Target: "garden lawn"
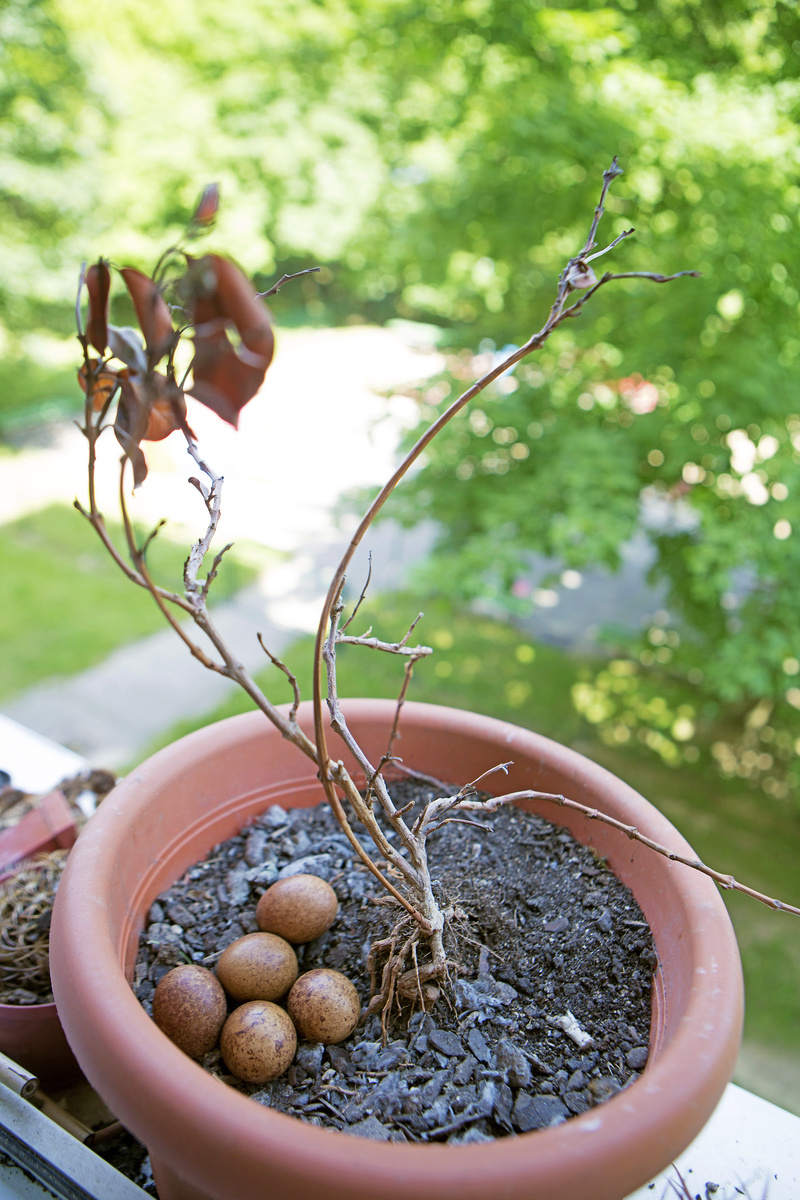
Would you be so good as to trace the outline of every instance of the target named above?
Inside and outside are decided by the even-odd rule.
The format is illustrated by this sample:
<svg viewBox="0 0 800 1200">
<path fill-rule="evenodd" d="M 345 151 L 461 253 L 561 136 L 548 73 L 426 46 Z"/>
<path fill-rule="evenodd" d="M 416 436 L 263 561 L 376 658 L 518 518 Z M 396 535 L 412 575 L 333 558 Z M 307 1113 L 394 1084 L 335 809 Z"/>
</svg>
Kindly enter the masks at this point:
<svg viewBox="0 0 800 1200">
<path fill-rule="evenodd" d="M 48 677 L 71 675 L 92 666 L 121 645 L 161 630 L 165 623 L 152 598 L 130 584 L 102 546 L 88 522 L 72 507 L 52 506 L 0 527 L 0 561 L 3 565 L 2 603 L 0 607 L 0 701 L 16 694 Z M 156 581 L 182 594 L 182 566 L 188 549 L 159 535 L 152 544 L 147 559 Z M 254 565 L 228 555 L 211 592 L 217 602 L 250 583 L 258 572 Z"/>
</svg>

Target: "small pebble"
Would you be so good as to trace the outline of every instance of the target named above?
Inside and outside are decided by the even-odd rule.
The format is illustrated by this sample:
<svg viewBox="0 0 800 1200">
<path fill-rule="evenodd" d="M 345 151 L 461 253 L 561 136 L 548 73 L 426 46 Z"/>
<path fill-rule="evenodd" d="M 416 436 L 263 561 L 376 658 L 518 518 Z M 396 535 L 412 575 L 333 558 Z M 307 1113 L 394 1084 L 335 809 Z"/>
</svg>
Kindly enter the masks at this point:
<svg viewBox="0 0 800 1200">
<path fill-rule="evenodd" d="M 511 1118 L 515 1127 L 522 1132 L 550 1127 L 564 1122 L 569 1116 L 569 1110 L 559 1097 L 544 1095 L 532 1096 L 525 1092 L 520 1092 L 515 1103 Z"/>
<path fill-rule="evenodd" d="M 474 1027 L 469 1030 L 467 1037 L 468 1046 L 472 1054 L 480 1063 L 487 1064 L 490 1062 L 491 1056 L 487 1042 L 483 1035 L 477 1028 Z"/>
<path fill-rule="evenodd" d="M 604 909 L 603 911 L 597 919 L 595 923 L 598 929 L 604 933 L 610 933 L 613 928 L 613 923 L 609 909 Z"/>
<path fill-rule="evenodd" d="M 432 1049 L 448 1057 L 463 1057 L 466 1053 L 463 1044 L 458 1036 L 449 1031 L 437 1029 L 433 1029 L 428 1035 L 428 1043 Z"/>
<path fill-rule="evenodd" d="M 265 830 L 260 828 L 253 828 L 247 835 L 244 852 L 244 860 L 250 868 L 259 867 L 264 863 L 268 838 Z"/>
<path fill-rule="evenodd" d="M 633 1070 L 640 1070 L 646 1065 L 649 1055 L 649 1048 L 646 1046 L 637 1046 L 630 1049 L 626 1054 L 626 1060 L 629 1067 Z"/>
<path fill-rule="evenodd" d="M 508 1039 L 504 1038 L 498 1043 L 495 1052 L 496 1069 L 501 1072 L 509 1085 L 516 1088 L 524 1088 L 529 1085 L 531 1077 L 531 1070 L 529 1062 L 521 1050 Z"/>
</svg>

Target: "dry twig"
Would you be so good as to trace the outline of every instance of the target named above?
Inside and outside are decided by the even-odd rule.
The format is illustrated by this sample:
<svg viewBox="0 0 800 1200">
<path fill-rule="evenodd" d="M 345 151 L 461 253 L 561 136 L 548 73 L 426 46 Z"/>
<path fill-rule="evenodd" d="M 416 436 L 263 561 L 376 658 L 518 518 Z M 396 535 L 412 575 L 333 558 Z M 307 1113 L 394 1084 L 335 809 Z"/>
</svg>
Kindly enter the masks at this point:
<svg viewBox="0 0 800 1200">
<path fill-rule="evenodd" d="M 560 796 L 523 792 L 481 801 L 475 794 L 477 780 L 451 796 L 441 796 L 425 806 L 411 827 L 404 818 L 409 808 L 397 809 L 384 780 L 384 769 L 391 761 L 413 776 L 393 755 L 401 712 L 415 663 L 432 652 L 429 647 L 408 645 L 417 620 L 398 642 L 386 642 L 368 630 L 359 637 L 346 632 L 366 595 L 370 575 L 349 619 L 342 624 L 344 578 L 357 548 L 391 494 L 437 434 L 486 386 L 543 346 L 563 321 L 579 316 L 599 290 L 616 279 L 638 279 L 661 284 L 699 273 L 606 272 L 599 280 L 590 264 L 635 233 L 627 228 L 601 250 L 594 250 L 609 188 L 622 171 L 615 157 L 606 171 L 586 242 L 561 272 L 547 321 L 529 339 L 467 388 L 425 431 L 372 501 L 334 573 L 318 624 L 313 672 L 314 740 L 309 739 L 296 722 L 300 694 L 295 676 L 260 641 L 266 653 L 290 680 L 295 700 L 287 714 L 271 703 L 229 648 L 207 611 L 209 591 L 228 546 L 215 556 L 204 580 L 199 578 L 219 525 L 223 480 L 202 457 L 174 396 L 174 355 L 182 330 L 167 338 L 167 376 L 154 377 L 152 362 L 158 357 L 148 341 L 144 396 L 168 398 L 167 417 L 185 434 L 188 451 L 201 475 L 189 480 L 202 496 L 209 518 L 206 531 L 191 548 L 184 567 L 184 597 L 157 587 L 147 567 L 146 552 L 158 528 L 140 546 L 128 514 L 125 487 L 126 464 L 130 461 L 141 480 L 143 459 L 136 440 L 122 458 L 119 496 L 127 544 L 128 559 L 114 546 L 97 505 L 95 484 L 96 450 L 120 374 L 90 355 L 92 341 L 82 325 L 80 294 L 94 271 L 93 321 L 106 328 L 96 297 L 102 262 L 88 271 L 82 267 L 76 318 L 83 352 L 86 401 L 82 431 L 88 442 L 89 507 L 75 504 L 92 525 L 115 562 L 132 582 L 147 590 L 189 650 L 205 667 L 237 682 L 279 731 L 315 764 L 330 805 L 356 854 L 403 911 L 392 937 L 374 949 L 370 961 L 377 993 L 370 1010 L 382 1008 L 385 1017 L 396 994 L 416 994 L 423 1005 L 428 981 L 445 978 L 448 965 L 442 937 L 449 917 L 436 900 L 427 866 L 427 836 L 450 820 L 470 820 L 467 814 L 524 799 L 539 798 L 582 812 L 587 818 L 601 820 L 663 855 L 708 874 L 725 888 L 736 888 L 774 907 L 797 913 L 795 908 L 767 898 L 696 861 L 690 861 L 611 818 Z M 371 762 L 348 728 L 338 697 L 336 654 L 343 644 L 402 656 L 406 665 L 388 748 L 377 765 Z M 368 786 L 362 796 L 352 773 L 329 753 L 325 709 L 332 729 L 345 745 Z M 218 656 L 213 659 L 178 618 L 190 616 Z M 375 849 L 368 852 L 354 832 L 347 810 L 366 827 Z M 161 308 L 168 311 L 151 280 L 149 320 Z M 388 954 L 378 984 L 374 954 L 379 950 Z M 284 283 L 308 271 L 285 276 L 261 296 L 274 295 Z M 429 961 L 420 964 L 416 950 L 425 942 Z M 386 835 L 381 820 L 396 833 L 397 846 Z M 245 373 L 254 356 L 245 354 L 239 365 Z M 202 337 L 213 336 L 206 317 Z M 268 321 L 260 335 L 271 337 Z M 167 257 L 183 252 L 173 247 Z M 414 967 L 405 970 L 410 955 Z"/>
</svg>

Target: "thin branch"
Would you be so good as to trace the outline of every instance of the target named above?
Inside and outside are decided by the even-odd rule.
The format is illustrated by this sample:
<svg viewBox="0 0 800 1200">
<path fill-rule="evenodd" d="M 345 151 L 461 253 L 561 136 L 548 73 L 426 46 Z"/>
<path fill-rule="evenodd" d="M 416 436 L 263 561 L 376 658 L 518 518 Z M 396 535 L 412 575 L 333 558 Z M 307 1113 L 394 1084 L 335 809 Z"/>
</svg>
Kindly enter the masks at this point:
<svg viewBox="0 0 800 1200">
<path fill-rule="evenodd" d="M 338 633 L 336 640 L 338 645 L 357 645 L 389 653 L 408 656 L 418 659 L 431 655 L 433 651 L 431 647 L 420 645 L 412 647 L 405 645 L 405 638 L 395 643 L 387 643 L 374 636 L 350 636 Z"/>
<path fill-rule="evenodd" d="M 374 788 L 382 807 L 401 837 L 413 860 L 416 848 L 407 826 L 402 820 L 397 820 L 395 807 L 389 796 L 378 769 L 374 767 L 350 731 L 340 705 L 337 687 L 336 647 L 341 604 L 338 600 L 331 615 L 331 630 L 324 649 L 324 660 L 327 676 L 327 699 L 332 725 L 352 754 L 370 784 L 370 788 Z M 357 816 L 367 828 L 379 852 L 414 884 L 418 882 L 417 872 L 412 864 L 401 856 L 386 838 L 375 818 L 370 806 L 356 793 L 354 804 Z"/>
<path fill-rule="evenodd" d="M 209 584 L 202 588 L 197 579 L 205 557 L 217 530 L 221 513 L 221 491 L 224 477 L 216 474 L 213 470 L 201 457 L 197 446 L 191 438 L 187 437 L 187 452 L 210 481 L 210 487 L 206 487 L 198 480 L 193 477 L 190 481 L 203 497 L 209 517 L 209 523 L 205 534 L 192 546 L 184 567 L 184 582 L 188 594 L 201 602 L 205 601 Z M 221 559 L 221 555 L 214 563 L 214 571 Z"/>
<path fill-rule="evenodd" d="M 75 314 L 78 338 L 83 347 L 85 357 L 87 352 L 87 348 L 85 342 L 85 335 L 82 322 L 81 303 L 83 289 L 85 285 L 87 270 L 87 262 L 85 259 L 81 265 L 78 288 L 76 297 Z"/>
<path fill-rule="evenodd" d="M 142 574 L 141 569 L 143 555 L 137 544 L 133 527 L 128 510 L 125 494 L 125 474 L 126 466 L 129 460 L 126 454 L 120 460 L 119 489 L 119 502 L 125 536 L 127 542 L 129 555 L 133 564 Z"/>
<path fill-rule="evenodd" d="M 203 602 L 207 601 L 210 588 L 217 576 L 219 567 L 223 561 L 224 555 L 233 549 L 233 543 L 228 543 L 216 554 L 212 563 L 211 569 L 207 572 L 205 581 L 202 591 Z"/>
<path fill-rule="evenodd" d="M 296 716 L 301 700 L 301 695 L 299 685 L 296 677 L 286 664 L 275 656 L 269 649 L 264 642 L 262 634 L 259 631 L 257 638 L 262 648 L 274 666 L 283 672 L 287 678 L 292 688 L 294 698 L 290 713 L 290 719 L 294 720 Z"/>
<path fill-rule="evenodd" d="M 601 279 L 601 283 L 619 279 L 638 278 L 661 284 L 670 282 L 681 277 L 687 277 L 702 278 L 702 272 L 694 270 L 686 270 L 667 275 L 657 273 L 640 271 L 613 273 L 608 273 Z"/>
<path fill-rule="evenodd" d="M 320 616 L 315 643 L 313 677 L 314 732 L 320 777 L 327 797 L 340 821 L 341 808 L 335 786 L 341 779 L 343 768 L 330 758 L 323 709 L 322 675 L 324 666 L 328 681 L 327 704 L 332 717 L 331 727 L 344 741 L 369 778 L 371 767 L 350 733 L 340 713 L 335 685 L 335 649 L 342 591 L 346 572 L 359 544 L 392 493 L 433 439 L 467 404 L 494 380 L 544 344 L 556 328 L 566 319 L 577 315 L 601 284 L 591 284 L 591 268 L 579 261 L 596 245 L 594 240 L 610 184 L 622 172 L 615 157 L 604 175 L 600 201 L 595 211 L 588 239 L 580 255 L 569 262 L 559 278 L 556 297 L 545 324 L 523 345 L 494 366 L 471 386 L 431 423 L 381 489 L 362 518 L 332 578 Z M 441 936 L 444 916 L 433 894 L 427 864 L 424 837 L 417 832 L 430 822 L 428 809 L 411 833 L 402 818 L 398 817 L 381 776 L 375 779 L 380 802 L 422 875 L 423 886 L 419 906 L 435 922 L 429 940 L 431 956 L 439 971 L 446 969 L 446 959 Z M 584 287 L 586 282 L 591 285 L 576 304 L 566 309 L 567 299 L 576 287 Z M 666 282 L 669 277 L 641 274 L 658 282 Z M 460 807 L 468 808 L 471 802 L 462 799 Z M 374 818 L 369 806 L 367 825 Z M 412 912 L 418 922 L 420 913 Z M 608 282 L 612 276 L 607 276 L 601 282 Z M 396 721 L 392 736 L 396 736 Z"/>
<path fill-rule="evenodd" d="M 284 274 L 280 280 L 269 289 L 261 293 L 257 293 L 258 298 L 266 298 L 277 293 L 285 283 L 296 278 L 312 273 L 320 272 L 321 268 L 317 266 L 289 274 Z"/>
<path fill-rule="evenodd" d="M 141 549 L 142 558 L 144 558 L 150 546 L 157 536 L 160 531 L 167 523 L 165 518 L 162 518 L 148 535 Z"/>
<path fill-rule="evenodd" d="M 399 725 L 402 709 L 404 705 L 413 675 L 415 664 L 420 658 L 425 657 L 423 653 L 413 654 L 404 667 L 404 677 L 400 692 L 397 700 L 393 722 L 388 741 L 386 755 L 387 759 L 391 758 L 395 742 L 399 736 Z M 430 654 L 431 650 L 425 646 L 417 649 Z"/>
<path fill-rule="evenodd" d="M 120 554 L 109 535 L 102 514 L 97 511 L 93 514 L 82 506 L 76 498 L 72 503 L 76 510 L 92 525 L 107 551 L 117 565 L 125 574 L 130 581 L 146 589 L 147 585 L 141 574 L 133 569 Z M 191 613 L 191 608 L 183 598 L 176 594 L 160 589 L 163 598 Z"/>
<path fill-rule="evenodd" d="M 470 791 L 477 792 L 477 785 L 485 779 L 494 774 L 501 772 L 507 776 L 509 768 L 513 765 L 513 761 L 507 761 L 496 765 L 485 771 L 475 779 L 461 789 L 462 794 Z"/>
<path fill-rule="evenodd" d="M 372 552 L 370 551 L 368 555 L 368 563 L 367 576 L 359 597 L 349 618 L 342 626 L 342 630 L 346 630 L 353 621 L 361 606 L 366 596 L 372 577 Z"/>
<path fill-rule="evenodd" d="M 722 889 L 739 891 L 777 911 L 784 911 L 800 917 L 800 908 L 770 897 L 736 881 L 734 877 L 711 868 L 698 859 L 691 859 L 664 846 L 643 834 L 634 826 L 630 826 L 602 812 L 560 795 L 530 790 L 525 790 L 483 800 L 469 801 L 460 801 L 459 808 L 468 811 L 491 812 L 502 806 L 528 800 L 542 800 L 576 812 L 591 820 L 596 820 L 624 834 L 630 839 L 639 842 L 660 855 L 711 877 Z"/>
<path fill-rule="evenodd" d="M 605 211 L 605 200 L 612 182 L 624 173 L 618 162 L 618 157 L 615 155 L 610 166 L 603 174 L 603 181 L 600 199 L 594 213 L 589 235 L 581 253 L 578 257 L 583 258 L 596 246 L 595 237 L 599 223 Z"/>
<path fill-rule="evenodd" d="M 599 257 L 603 256 L 611 250 L 622 241 L 635 233 L 635 228 L 630 228 L 621 233 L 605 248 L 585 257 L 583 261 L 588 263 Z"/>
<path fill-rule="evenodd" d="M 583 293 L 578 300 L 563 312 L 563 319 L 578 316 L 585 305 L 601 287 L 612 281 L 627 278 L 642 278 L 655 283 L 667 283 L 682 277 L 701 277 L 702 273 L 695 271 L 682 271 L 669 275 L 664 275 L 646 272 L 606 273 L 590 288 Z"/>
</svg>

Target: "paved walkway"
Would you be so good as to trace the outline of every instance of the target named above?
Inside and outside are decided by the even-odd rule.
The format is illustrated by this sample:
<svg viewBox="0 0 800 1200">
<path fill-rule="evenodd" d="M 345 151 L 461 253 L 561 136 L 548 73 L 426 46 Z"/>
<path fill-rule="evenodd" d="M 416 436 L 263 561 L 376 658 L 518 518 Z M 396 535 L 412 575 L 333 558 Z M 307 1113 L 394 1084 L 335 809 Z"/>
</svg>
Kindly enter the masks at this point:
<svg viewBox="0 0 800 1200">
<path fill-rule="evenodd" d="M 345 490 L 378 485 L 390 471 L 400 429 L 414 419 L 415 404 L 401 394 L 381 395 L 441 370 L 441 355 L 386 329 L 356 327 L 285 334 L 261 395 L 244 410 L 238 433 L 197 404 L 189 414 L 202 451 L 215 471 L 224 475 L 223 514 L 216 545 L 243 539 L 287 552 L 287 562 L 265 572 L 255 585 L 215 610 L 215 619 L 245 665 L 254 670 L 266 662 L 255 635 L 259 632 L 277 653 L 298 633 L 315 629 L 322 598 L 355 522 L 335 520 L 335 504 Z M 93 765 L 115 769 L 131 762 L 165 729 L 178 720 L 211 711 L 236 685 L 202 669 L 170 629 L 144 640 L 121 648 L 102 663 L 71 679 L 45 682 L 3 705 L 4 715 L 84 755 Z M 0 523 L 56 501 L 69 503 L 85 489 L 85 442 L 76 428 L 65 422 L 3 464 L 4 487 L 0 493 Z M 203 531 L 205 511 L 198 493 L 185 480 L 196 471 L 178 437 L 173 437 L 149 450 L 150 476 L 132 503 L 136 519 L 146 528 L 167 515 L 169 537 L 190 541 Z M 409 563 L 420 556 L 430 539 L 424 530 L 407 534 L 388 523 L 371 533 L 375 589 L 397 585 Z M 99 476 L 100 506 L 110 515 L 116 513 L 116 449 L 110 445 L 109 468 Z M 366 546 L 350 572 L 354 582 L 366 576 Z"/>
</svg>

